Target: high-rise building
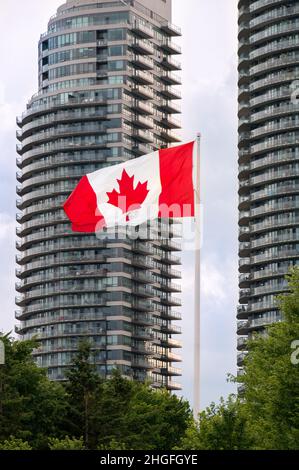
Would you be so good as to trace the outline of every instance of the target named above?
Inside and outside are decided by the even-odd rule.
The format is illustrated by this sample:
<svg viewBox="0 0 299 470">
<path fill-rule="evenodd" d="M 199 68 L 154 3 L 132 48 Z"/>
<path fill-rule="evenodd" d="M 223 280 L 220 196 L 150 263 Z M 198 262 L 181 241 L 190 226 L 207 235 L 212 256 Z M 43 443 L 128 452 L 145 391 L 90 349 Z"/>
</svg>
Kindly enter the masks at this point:
<svg viewBox="0 0 299 470">
<path fill-rule="evenodd" d="M 257 331 L 264 333 L 266 325 L 281 320 L 281 315 L 277 306 L 276 296 L 287 289 L 285 276 L 291 266 L 299 264 L 299 109 L 296 96 L 299 95 L 299 66 L 299 1 L 261 0 L 239 0 L 239 205 L 239 267 L 240 305 L 238 309 L 238 350 L 238 365 L 241 366 L 244 358 L 247 338 Z"/>
<path fill-rule="evenodd" d="M 68 0 L 49 21 L 47 32 L 41 36 L 39 43 L 39 91 L 30 100 L 24 113 L 17 121 L 19 128 L 17 206 L 18 235 L 17 306 L 16 318 L 21 321 L 16 331 L 25 339 L 38 335 L 40 346 L 33 352 L 37 364 L 47 369 L 49 378 L 62 381 L 81 340 L 87 339 L 92 346 L 93 360 L 100 375 L 108 376 L 117 364 L 123 375 L 141 381 L 150 380 L 155 387 L 166 386 L 170 391 L 181 388 L 172 378 L 182 374 L 179 368 L 172 366 L 181 359 L 172 349 L 182 346 L 176 338 L 181 330 L 172 320 L 180 320 L 180 313 L 172 309 L 182 303 L 176 295 L 181 286 L 173 280 L 181 277 L 176 265 L 180 265 L 180 244 L 173 240 L 178 230 L 176 223 L 166 224 L 164 220 L 156 222 L 157 239 L 144 240 L 101 238 L 88 234 L 73 233 L 61 206 L 82 176 L 108 165 L 113 165 L 180 141 L 175 132 L 181 125 L 173 115 L 180 113 L 178 104 L 180 79 L 175 72 L 181 68 L 172 55 L 180 54 L 180 49 L 173 41 L 173 37 L 180 35 L 180 30 L 171 23 L 171 0 Z"/>
</svg>

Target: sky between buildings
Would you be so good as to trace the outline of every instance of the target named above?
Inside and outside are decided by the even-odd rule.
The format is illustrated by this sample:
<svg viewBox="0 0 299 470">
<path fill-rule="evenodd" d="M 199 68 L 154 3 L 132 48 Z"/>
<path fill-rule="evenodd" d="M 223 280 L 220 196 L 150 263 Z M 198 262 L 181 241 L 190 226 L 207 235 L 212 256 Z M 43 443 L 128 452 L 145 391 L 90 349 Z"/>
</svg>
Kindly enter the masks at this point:
<svg viewBox="0 0 299 470">
<path fill-rule="evenodd" d="M 227 373 L 236 373 L 236 327 L 237 281 L 237 0 L 173 0 L 173 23 L 182 27 L 183 35 L 181 42 L 183 50 L 182 96 L 183 141 L 193 140 L 198 132 L 202 133 L 201 162 L 203 203 L 203 244 L 201 256 L 202 270 L 201 331 L 201 406 L 204 407 L 223 396 L 235 391 L 235 386 L 227 382 Z M 8 332 L 14 328 L 15 236 L 15 143 L 15 117 L 23 112 L 27 101 L 37 90 L 37 45 L 40 34 L 46 31 L 47 21 L 63 0 L 14 0 L 0 0 L 0 50 L 1 64 L 0 87 L 0 300 L 0 331 Z M 183 306 L 182 337 L 184 345 L 182 352 L 183 360 L 182 395 L 193 402 L 193 298 L 194 294 L 193 271 L 193 253 L 185 251 L 183 255 Z"/>
</svg>

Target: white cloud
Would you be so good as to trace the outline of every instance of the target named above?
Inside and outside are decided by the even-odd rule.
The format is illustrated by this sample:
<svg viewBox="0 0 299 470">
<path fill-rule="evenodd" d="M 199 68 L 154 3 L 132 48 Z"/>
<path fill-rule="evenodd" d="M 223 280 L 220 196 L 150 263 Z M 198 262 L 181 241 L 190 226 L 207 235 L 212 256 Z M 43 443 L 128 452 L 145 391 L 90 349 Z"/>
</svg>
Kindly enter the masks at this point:
<svg viewBox="0 0 299 470">
<path fill-rule="evenodd" d="M 13 217 L 5 213 L 0 213 L 0 242 L 4 243 L 3 242 L 3 241 L 8 242 L 13 238 L 14 240 L 15 221 Z"/>
</svg>

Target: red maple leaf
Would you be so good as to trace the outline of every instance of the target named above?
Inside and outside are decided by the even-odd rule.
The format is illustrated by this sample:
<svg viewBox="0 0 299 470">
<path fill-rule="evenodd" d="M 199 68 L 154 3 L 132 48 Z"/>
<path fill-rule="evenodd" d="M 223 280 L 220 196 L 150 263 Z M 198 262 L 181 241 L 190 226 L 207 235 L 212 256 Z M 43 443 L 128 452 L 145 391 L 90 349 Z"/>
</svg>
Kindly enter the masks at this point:
<svg viewBox="0 0 299 470">
<path fill-rule="evenodd" d="M 122 174 L 121 179 L 117 179 L 119 187 L 119 193 L 115 189 L 111 192 L 106 193 L 109 198 L 108 203 L 109 203 L 121 209 L 123 213 L 127 213 L 134 210 L 139 209 L 150 191 L 147 188 L 147 180 L 143 183 L 138 182 L 136 188 L 134 188 L 134 174 L 130 177 L 124 168 Z M 127 221 L 130 218 L 127 216 Z"/>
</svg>

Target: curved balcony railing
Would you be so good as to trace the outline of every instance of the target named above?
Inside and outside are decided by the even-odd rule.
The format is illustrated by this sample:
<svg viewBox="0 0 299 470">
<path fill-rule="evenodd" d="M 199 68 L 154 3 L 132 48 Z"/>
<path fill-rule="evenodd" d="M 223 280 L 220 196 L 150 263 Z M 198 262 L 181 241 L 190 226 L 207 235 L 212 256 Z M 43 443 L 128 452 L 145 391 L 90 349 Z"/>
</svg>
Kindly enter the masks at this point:
<svg viewBox="0 0 299 470">
<path fill-rule="evenodd" d="M 251 329 L 256 328 L 265 327 L 271 324 L 281 321 L 281 318 L 276 317 L 278 318 L 268 317 L 267 316 L 265 317 L 251 320 L 249 326 Z M 271 306 L 272 311 L 273 310 L 273 306 Z"/>
<path fill-rule="evenodd" d="M 46 198 L 55 196 L 59 194 L 63 194 L 68 195 L 73 191 L 74 187 L 74 182 L 65 180 L 62 185 L 61 181 L 59 183 L 46 185 L 40 190 L 31 191 L 22 196 L 19 201 L 17 207 L 20 209 L 26 207 L 27 203 L 33 202 L 37 200 L 46 199 Z"/>
<path fill-rule="evenodd" d="M 251 13 L 256 12 L 260 9 L 277 4 L 282 3 L 282 0 L 258 0 L 250 4 L 249 9 Z"/>
<path fill-rule="evenodd" d="M 36 129 L 43 127 L 53 126 L 54 124 L 72 121 L 77 120 L 81 122 L 85 120 L 100 119 L 107 119 L 107 110 L 101 106 L 97 111 L 90 111 L 89 113 L 83 112 L 80 110 L 71 110 L 71 109 L 66 112 L 60 111 L 62 112 L 55 113 L 39 118 L 33 120 L 22 127 L 22 136 L 26 135 L 27 132 Z"/>
<path fill-rule="evenodd" d="M 283 57 L 282 59 L 272 58 L 257 65 L 251 67 L 249 71 L 249 75 L 252 76 L 262 73 L 268 73 L 273 69 L 279 68 L 278 69 L 284 68 L 291 65 L 297 65 L 299 61 L 299 54 L 295 54 L 297 55 L 294 57 Z"/>
<path fill-rule="evenodd" d="M 275 270 L 271 267 L 274 265 L 270 265 L 271 269 L 263 269 L 259 271 L 256 271 L 252 273 L 252 279 L 253 281 L 257 281 L 261 280 L 278 276 L 285 276 L 288 272 L 289 268 L 293 265 L 289 264 L 289 266 L 285 268 L 281 268 L 276 264 Z"/>
<path fill-rule="evenodd" d="M 250 214 L 251 217 L 254 217 L 265 214 L 267 215 L 273 212 L 278 212 L 293 209 L 297 209 L 299 206 L 299 200 L 294 200 L 296 201 L 289 201 L 278 203 L 271 204 L 267 204 L 267 203 L 263 206 L 251 209 Z"/>
<path fill-rule="evenodd" d="M 251 132 L 251 137 L 254 138 L 261 136 L 265 134 L 270 134 L 278 132 L 276 131 L 294 130 L 298 128 L 299 126 L 299 119 L 293 118 L 289 117 L 291 118 L 287 118 L 281 119 L 281 122 L 275 123 L 272 120 L 271 122 L 252 131 Z"/>
<path fill-rule="evenodd" d="M 25 293 L 20 294 L 16 298 L 16 304 L 21 305 L 25 304 L 39 298 L 44 299 L 51 297 L 55 304 L 57 296 L 63 295 L 67 295 L 71 293 L 89 294 L 91 295 L 95 292 L 105 293 L 110 291 L 108 286 L 101 286 L 94 282 L 91 282 L 89 286 L 81 286 L 75 283 L 70 287 L 59 289 L 51 288 L 45 288 L 33 289 Z M 127 288 L 122 286 L 118 286 L 118 292 L 126 291 Z"/>
<path fill-rule="evenodd" d="M 298 30 L 299 26 L 299 21 L 294 21 L 291 25 L 287 22 L 276 25 L 277 26 L 275 29 L 271 27 L 267 29 L 257 33 L 250 36 L 249 40 L 251 45 L 253 45 L 259 41 L 268 39 L 272 37 L 279 36 L 285 33 L 294 32 L 295 34 Z"/>
<path fill-rule="evenodd" d="M 63 214 L 61 210 L 60 210 L 55 214 L 50 214 L 49 217 L 42 217 L 32 220 L 25 222 L 19 227 L 17 227 L 16 232 L 18 236 L 22 236 L 24 235 L 32 229 L 34 229 L 61 223 L 65 223 L 68 221 L 67 216 Z"/>
<path fill-rule="evenodd" d="M 264 222 L 254 223 L 251 224 L 250 227 L 252 233 L 255 232 L 266 231 L 270 229 L 274 229 L 280 227 L 285 227 L 299 224 L 299 217 L 294 216 L 292 217 L 281 217 L 280 219 L 272 220 L 273 219 L 267 220 L 267 218 Z"/>
<path fill-rule="evenodd" d="M 41 313 L 45 311 L 58 310 L 61 308 L 89 307 L 97 307 L 102 306 L 102 307 L 106 306 L 107 301 L 103 298 L 97 297 L 99 298 L 93 298 L 90 294 L 88 300 L 84 299 L 74 300 L 73 302 L 69 301 L 64 301 L 58 298 L 56 302 L 50 298 L 47 299 L 47 302 L 42 302 L 32 305 L 24 307 L 20 310 L 16 312 L 16 319 L 22 319 L 23 316 L 25 316 L 36 313 Z"/>
<path fill-rule="evenodd" d="M 282 152 L 277 152 L 277 154 L 271 155 L 261 158 L 257 160 L 252 160 L 250 164 L 250 170 L 254 170 L 269 166 L 276 164 L 287 162 L 295 162 L 299 160 L 299 153 L 294 154 L 293 149 L 287 149 Z"/>
<path fill-rule="evenodd" d="M 43 274 L 33 275 L 27 277 L 20 281 L 16 283 L 16 288 L 19 292 L 34 285 L 42 285 L 49 282 L 54 281 L 58 281 L 62 279 L 89 279 L 90 276 L 102 278 L 107 276 L 107 269 L 86 269 L 79 271 L 72 269 L 66 269 L 67 267 L 55 273 L 54 274 L 49 266 L 49 268 L 45 267 Z"/>
<path fill-rule="evenodd" d="M 288 286 L 286 282 L 285 283 L 281 282 L 281 283 L 276 282 L 276 283 L 259 287 L 253 288 L 251 294 L 254 296 L 264 295 L 275 294 L 273 295 L 280 293 L 285 292 L 288 290 Z"/>
<path fill-rule="evenodd" d="M 262 88 L 268 87 L 274 85 L 283 83 L 289 81 L 293 82 L 291 81 L 297 80 L 298 76 L 296 72 L 292 72 L 286 73 L 281 72 L 275 76 L 269 76 L 269 77 L 254 81 L 254 82 L 249 85 L 249 90 L 252 92 L 256 91 Z"/>
<path fill-rule="evenodd" d="M 274 245 L 286 243 L 293 243 L 297 241 L 298 241 L 298 235 L 294 234 L 295 235 L 289 234 L 288 233 L 284 235 L 278 234 L 280 235 L 268 235 L 255 240 L 252 240 L 251 245 L 252 249 L 269 246 L 270 245 Z"/>
<path fill-rule="evenodd" d="M 40 213 L 45 213 L 48 211 L 56 211 L 59 209 L 61 209 L 66 199 L 64 196 L 58 196 L 54 201 L 50 199 L 51 202 L 47 202 L 45 199 L 46 202 L 41 202 L 33 204 L 29 206 L 22 210 L 22 213 L 17 215 L 17 220 L 20 222 L 24 221 L 27 218 L 33 215 L 42 212 Z"/>
<path fill-rule="evenodd" d="M 284 104 L 274 107 L 269 107 L 261 111 L 254 113 L 252 113 L 250 119 L 252 123 L 257 121 L 273 119 L 277 116 L 281 116 L 285 114 L 292 114 L 295 112 L 299 113 L 299 105 L 294 103 L 284 103 Z"/>
<path fill-rule="evenodd" d="M 70 256 L 66 251 L 66 253 L 60 252 L 58 257 L 55 260 L 52 256 L 48 257 L 47 255 L 41 256 L 42 260 L 35 261 L 26 263 L 21 268 L 16 270 L 17 272 L 17 276 L 22 277 L 23 274 L 30 274 L 31 271 L 42 269 L 49 263 L 52 266 L 61 266 L 69 264 L 88 264 L 105 263 L 107 258 L 102 255 L 96 255 L 93 251 L 88 257 L 86 253 L 83 260 L 79 253 L 76 257 L 73 252 Z"/>
<path fill-rule="evenodd" d="M 61 167 L 56 171 L 50 170 L 45 172 L 45 174 L 42 174 L 36 177 L 29 178 L 22 183 L 18 191 L 18 194 L 22 195 L 23 192 L 28 189 L 35 186 L 41 185 L 55 181 L 66 179 L 80 179 L 83 175 L 82 169 L 78 168 L 65 168 Z M 96 171 L 96 167 L 95 165 L 92 171 Z"/>
<path fill-rule="evenodd" d="M 270 43 L 265 46 L 257 48 L 254 50 L 250 51 L 249 55 L 251 60 L 257 59 L 263 56 L 270 55 L 274 54 L 273 53 L 291 49 L 299 47 L 299 43 L 298 39 L 295 39 L 292 38 L 288 39 L 277 42 Z"/>
<path fill-rule="evenodd" d="M 27 149 L 27 147 L 33 147 L 35 143 L 39 143 L 50 141 L 59 138 L 77 135 L 95 135 L 104 134 L 107 132 L 107 128 L 100 124 L 94 125 L 89 124 L 84 126 L 82 124 L 80 129 L 75 129 L 71 124 L 68 128 L 62 129 L 52 128 L 52 130 L 45 131 L 36 133 L 22 140 L 22 150 L 24 153 Z"/>
<path fill-rule="evenodd" d="M 299 12 L 299 6 L 297 5 L 293 5 L 295 6 L 290 6 L 281 8 L 277 8 L 270 11 L 264 14 L 260 15 L 255 18 L 252 19 L 249 24 L 251 29 L 252 28 L 261 27 L 261 26 L 273 21 L 274 20 L 280 20 L 293 15 L 297 15 Z"/>
<path fill-rule="evenodd" d="M 91 106 L 96 105 L 103 106 L 107 106 L 107 100 L 102 97 L 97 98 L 95 97 L 77 98 L 73 98 L 69 99 L 66 103 L 65 101 L 57 99 L 52 99 L 52 101 L 48 103 L 30 105 L 27 109 L 18 120 L 19 123 L 25 125 L 25 121 L 35 115 L 45 112 L 57 109 L 72 108 L 76 105 L 85 106 Z"/>
<path fill-rule="evenodd" d="M 42 246 L 38 246 L 23 251 L 21 256 L 18 259 L 23 263 L 25 259 L 26 259 L 35 255 L 41 255 L 46 254 L 52 252 L 57 252 L 61 250 L 71 250 L 74 248 L 82 248 L 82 241 L 72 240 L 65 240 L 61 238 L 58 243 L 46 243 Z M 90 237 L 90 239 L 84 242 L 84 249 L 95 248 L 103 248 L 103 244 L 98 239 L 94 237 Z"/>
<path fill-rule="evenodd" d="M 259 255 L 253 256 L 250 259 L 251 264 L 258 264 L 266 261 L 273 260 L 289 258 L 299 258 L 299 250 L 293 249 L 294 250 L 285 249 L 287 250 L 282 250 L 278 252 L 269 251 L 269 253 L 264 253 Z"/>
<path fill-rule="evenodd" d="M 273 171 L 265 171 L 264 174 L 249 178 L 249 185 L 255 185 L 263 183 L 268 183 L 269 181 L 273 181 L 280 180 L 286 178 L 299 178 L 299 168 L 295 170 L 287 170 L 281 171 L 283 170 Z M 298 137 L 298 141 L 299 143 L 299 139 Z"/>
<path fill-rule="evenodd" d="M 22 155 L 23 162 L 33 157 L 49 155 L 53 152 L 58 152 L 62 150 L 68 151 L 72 151 L 85 148 L 88 150 L 90 149 L 105 148 L 109 142 L 107 138 L 108 134 L 106 134 L 106 138 L 101 142 L 94 143 L 86 142 L 82 141 L 77 143 L 72 142 L 64 143 L 63 142 L 59 143 L 54 143 L 46 145 L 42 145 L 37 148 L 27 151 Z"/>
<path fill-rule="evenodd" d="M 251 192 L 250 197 L 251 201 L 254 202 L 259 200 L 273 198 L 274 196 L 278 196 L 288 194 L 295 194 L 299 192 L 299 184 L 295 184 L 291 183 L 292 184 L 287 184 L 283 186 L 278 186 L 274 188 L 269 187 L 265 190 L 253 191 Z"/>
<path fill-rule="evenodd" d="M 275 91 L 275 90 L 268 91 L 262 95 L 260 95 L 250 100 L 250 107 L 254 107 L 261 104 L 285 98 L 287 98 L 291 99 L 291 92 L 290 88 L 287 88 L 283 90 L 279 90 Z"/>
<path fill-rule="evenodd" d="M 299 133 L 298 136 L 286 136 L 282 134 L 278 134 L 275 138 L 265 139 L 265 141 L 261 143 L 257 144 L 251 146 L 251 153 L 253 154 L 267 150 L 270 150 L 274 148 L 287 146 L 294 145 L 298 145 L 299 141 Z"/>
</svg>

